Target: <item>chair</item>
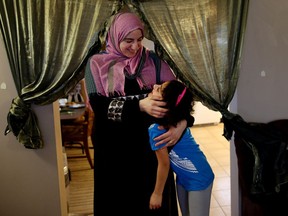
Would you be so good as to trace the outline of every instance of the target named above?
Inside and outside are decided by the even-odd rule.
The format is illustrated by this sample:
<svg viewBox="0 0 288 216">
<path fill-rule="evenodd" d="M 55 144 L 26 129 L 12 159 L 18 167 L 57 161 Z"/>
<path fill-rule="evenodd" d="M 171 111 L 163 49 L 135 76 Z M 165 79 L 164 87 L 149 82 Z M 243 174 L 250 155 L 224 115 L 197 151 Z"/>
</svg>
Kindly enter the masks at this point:
<svg viewBox="0 0 288 216">
<path fill-rule="evenodd" d="M 92 170 L 94 167 L 91 157 L 89 147 L 89 141 L 88 141 L 91 134 L 91 120 L 90 115 L 92 115 L 91 111 L 87 108 L 85 111 L 84 115 L 77 119 L 67 120 L 61 120 L 61 126 L 62 142 L 64 147 L 75 147 L 75 144 L 80 146 L 82 150 L 82 154 L 76 155 L 68 155 L 67 153 L 67 158 L 87 158 L 88 161 Z"/>
</svg>

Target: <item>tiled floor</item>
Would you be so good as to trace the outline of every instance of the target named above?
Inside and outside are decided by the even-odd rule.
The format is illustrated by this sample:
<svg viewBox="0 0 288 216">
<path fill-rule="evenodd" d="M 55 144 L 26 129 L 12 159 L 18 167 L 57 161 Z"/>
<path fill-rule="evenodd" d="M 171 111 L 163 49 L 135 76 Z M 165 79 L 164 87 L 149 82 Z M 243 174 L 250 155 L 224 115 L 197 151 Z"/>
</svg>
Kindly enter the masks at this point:
<svg viewBox="0 0 288 216">
<path fill-rule="evenodd" d="M 223 123 L 213 125 L 196 125 L 191 128 L 192 133 L 196 141 L 205 154 L 213 170 L 215 175 L 215 179 L 213 185 L 212 195 L 211 200 L 210 216 L 231 216 L 231 212 L 230 177 L 230 143 L 222 136 L 223 132 Z"/>
</svg>

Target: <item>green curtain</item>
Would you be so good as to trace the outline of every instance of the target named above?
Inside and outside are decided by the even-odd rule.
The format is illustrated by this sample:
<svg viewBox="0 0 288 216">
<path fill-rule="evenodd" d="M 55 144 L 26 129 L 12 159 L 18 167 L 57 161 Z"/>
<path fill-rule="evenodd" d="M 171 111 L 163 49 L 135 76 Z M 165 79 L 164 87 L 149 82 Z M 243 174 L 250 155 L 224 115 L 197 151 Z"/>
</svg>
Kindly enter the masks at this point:
<svg viewBox="0 0 288 216">
<path fill-rule="evenodd" d="M 236 90 L 240 67 L 242 48 L 245 33 L 249 2 L 248 0 L 184 0 L 180 1 L 168 0 L 150 0 L 140 1 L 126 0 L 127 5 L 139 14 L 148 26 L 147 31 L 147 37 L 155 42 L 156 52 L 166 60 L 174 71 L 178 78 L 187 84 L 193 90 L 199 101 L 212 110 L 221 112 L 224 125 L 224 135 L 229 141 L 233 130 L 239 127 L 248 126 L 240 115 L 229 112 L 228 107 Z"/>
<path fill-rule="evenodd" d="M 89 53 L 100 45 L 97 42 L 97 33 L 102 27 L 105 20 L 110 16 L 113 9 L 118 7 L 118 1 L 94 0 L 51 0 L 47 1 L 39 0 L 0 0 L 0 25 L 13 77 L 18 93 L 18 97 L 14 98 L 8 114 L 8 125 L 6 129 L 5 134 L 11 131 L 26 148 L 31 148 L 35 149 L 43 147 L 43 142 L 41 138 L 41 133 L 38 127 L 37 118 L 31 109 L 31 104 L 43 105 L 48 104 L 67 94 L 84 76 L 82 68 Z"/>
<path fill-rule="evenodd" d="M 141 3 L 135 3 L 135 1 L 128 1 L 132 7 L 140 12 L 151 28 L 149 32 L 152 39 L 156 41 L 156 50 L 163 55 L 180 79 L 190 86 L 198 96 L 198 99 L 211 109 L 222 112 L 226 111 L 234 95 L 239 75 L 240 60 L 248 10 L 248 0 L 235 0 L 231 1 L 217 0 L 185 0 L 181 1 L 163 0 L 154 0 L 152 1 L 138 1 Z"/>
<path fill-rule="evenodd" d="M 242 46 L 248 9 L 248 0 L 235 0 L 231 1 L 217 0 L 185 0 L 181 1 L 173 0 L 86 0 L 52 0 L 48 1 L 36 0 L 1 0 L 0 5 L 0 25 L 19 97 L 14 99 L 8 115 L 8 125 L 6 133 L 12 131 L 19 141 L 27 148 L 42 148 L 41 134 L 37 124 L 37 119 L 30 108 L 31 104 L 44 105 L 53 102 L 71 90 L 83 76 L 82 68 L 90 56 L 99 50 L 104 42 L 109 24 L 114 14 L 120 10 L 132 10 L 141 16 L 146 25 L 146 37 L 154 41 L 156 52 L 164 58 L 174 70 L 175 74 L 191 88 L 201 102 L 209 108 L 221 112 L 224 118 L 230 119 L 236 116 L 227 110 L 228 106 L 232 99 L 237 85 Z"/>
</svg>

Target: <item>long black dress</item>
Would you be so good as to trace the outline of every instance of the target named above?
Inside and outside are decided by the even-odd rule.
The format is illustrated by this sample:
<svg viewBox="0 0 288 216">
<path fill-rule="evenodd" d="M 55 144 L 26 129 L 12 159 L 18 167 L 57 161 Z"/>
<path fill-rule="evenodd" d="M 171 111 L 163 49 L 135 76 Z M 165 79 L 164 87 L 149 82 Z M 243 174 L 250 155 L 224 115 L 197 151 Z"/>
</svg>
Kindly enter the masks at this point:
<svg viewBox="0 0 288 216">
<path fill-rule="evenodd" d="M 116 121 L 108 120 L 107 113 L 109 105 L 113 98 L 109 98 L 95 94 L 89 95 L 91 105 L 95 115 L 92 137 L 94 145 L 94 182 L 94 216 L 116 216 L 120 215 L 131 216 L 178 216 L 174 179 L 172 171 L 170 173 L 165 188 L 163 198 L 163 206 L 158 210 L 149 210 L 149 200 L 155 185 L 157 166 L 157 161 L 155 153 L 151 149 L 148 136 L 148 126 L 152 123 L 152 118 L 147 114 L 140 112 L 139 105 L 139 99 L 134 96 L 134 99 L 126 100 L 124 104 L 121 117 L 122 121 Z M 136 80 L 128 80 L 126 77 L 125 88 L 126 95 L 142 95 L 148 92 L 141 91 Z"/>
</svg>

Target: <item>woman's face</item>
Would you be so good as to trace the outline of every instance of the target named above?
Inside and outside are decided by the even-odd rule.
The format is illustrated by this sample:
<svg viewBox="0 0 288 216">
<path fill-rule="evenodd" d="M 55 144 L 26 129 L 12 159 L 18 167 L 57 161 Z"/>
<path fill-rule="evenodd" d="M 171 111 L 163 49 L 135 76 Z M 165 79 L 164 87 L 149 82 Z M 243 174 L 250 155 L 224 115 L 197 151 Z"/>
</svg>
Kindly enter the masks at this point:
<svg viewBox="0 0 288 216">
<path fill-rule="evenodd" d="M 124 55 L 127 57 L 131 58 L 135 56 L 138 51 L 142 46 L 142 42 L 143 38 L 142 31 L 139 29 L 138 29 L 131 32 L 121 41 L 119 46 L 122 53 Z"/>
</svg>

